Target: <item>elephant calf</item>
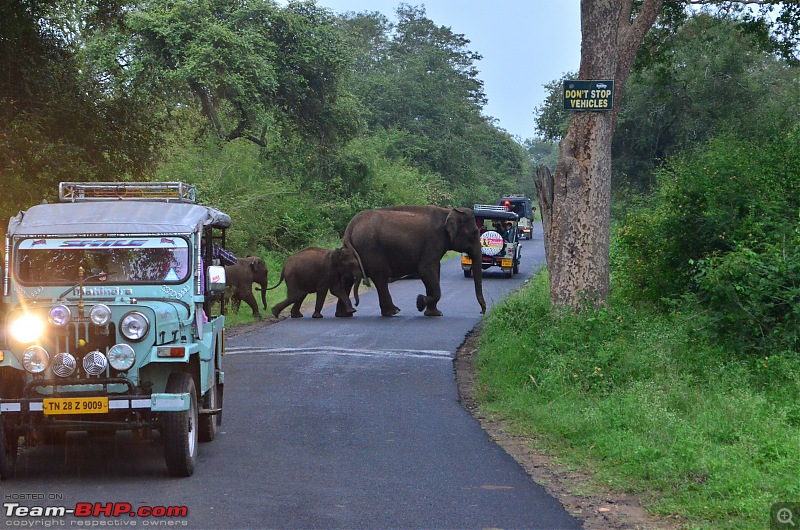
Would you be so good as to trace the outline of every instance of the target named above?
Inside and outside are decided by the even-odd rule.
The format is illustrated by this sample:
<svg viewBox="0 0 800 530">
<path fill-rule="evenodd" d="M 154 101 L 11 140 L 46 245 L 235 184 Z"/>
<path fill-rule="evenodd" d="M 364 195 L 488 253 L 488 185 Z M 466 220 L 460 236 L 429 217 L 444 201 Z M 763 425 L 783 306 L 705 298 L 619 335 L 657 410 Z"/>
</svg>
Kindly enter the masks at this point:
<svg viewBox="0 0 800 530">
<path fill-rule="evenodd" d="M 353 250 L 343 248 L 330 250 L 315 247 L 308 247 L 289 257 L 284 264 L 278 284 L 268 289 L 274 289 L 285 280 L 287 288 L 287 299 L 272 307 L 272 314 L 277 318 L 282 310 L 292 304 L 291 318 L 302 318 L 300 308 L 307 294 L 316 293 L 316 304 L 312 318 L 323 318 L 321 312 L 328 290 L 337 297 L 342 308 L 337 308 L 336 317 L 349 317 L 356 311 L 350 302 L 349 293 L 353 281 L 361 277 L 359 264 Z M 345 279 L 349 282 L 345 289 Z"/>
<path fill-rule="evenodd" d="M 261 318 L 258 305 L 253 294 L 252 284 L 257 283 L 261 288 L 261 298 L 263 309 L 267 310 L 266 297 L 266 290 L 268 282 L 268 271 L 265 261 L 260 257 L 249 256 L 240 259 L 233 265 L 225 265 L 226 279 L 226 297 L 231 303 L 234 312 L 238 312 L 242 300 L 251 307 L 254 317 Z"/>
</svg>

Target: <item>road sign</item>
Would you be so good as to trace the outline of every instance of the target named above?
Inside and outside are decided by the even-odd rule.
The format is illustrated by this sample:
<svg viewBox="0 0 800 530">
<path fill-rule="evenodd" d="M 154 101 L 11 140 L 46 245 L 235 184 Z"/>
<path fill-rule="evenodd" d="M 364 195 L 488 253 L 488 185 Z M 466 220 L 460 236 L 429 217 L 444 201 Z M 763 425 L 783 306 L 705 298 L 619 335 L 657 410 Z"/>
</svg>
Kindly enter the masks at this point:
<svg viewBox="0 0 800 530">
<path fill-rule="evenodd" d="M 614 80 L 565 80 L 563 86 L 564 106 L 564 110 L 573 111 L 609 111 L 613 109 L 613 92 Z"/>
</svg>

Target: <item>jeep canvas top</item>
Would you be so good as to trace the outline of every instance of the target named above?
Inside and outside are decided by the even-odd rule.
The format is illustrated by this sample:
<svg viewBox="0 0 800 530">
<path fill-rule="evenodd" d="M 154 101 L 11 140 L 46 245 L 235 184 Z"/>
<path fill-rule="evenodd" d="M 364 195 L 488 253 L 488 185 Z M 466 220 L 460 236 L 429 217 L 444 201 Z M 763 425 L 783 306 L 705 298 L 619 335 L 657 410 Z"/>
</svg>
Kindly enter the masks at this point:
<svg viewBox="0 0 800 530">
<path fill-rule="evenodd" d="M 186 477 L 194 471 L 198 441 L 212 441 L 220 424 L 224 383 L 222 360 L 224 350 L 224 305 L 213 306 L 208 296 L 224 288 L 224 268 L 213 265 L 214 245 L 224 246 L 225 230 L 231 226 L 230 216 L 196 202 L 194 187 L 181 183 L 60 183 L 58 203 L 36 205 L 10 219 L 7 233 L 3 283 L 7 340 L 0 358 L 0 478 L 11 478 L 20 439 L 26 446 L 63 441 L 70 430 L 104 434 L 126 429 L 145 439 L 155 430 L 161 431 L 168 473 Z"/>
</svg>

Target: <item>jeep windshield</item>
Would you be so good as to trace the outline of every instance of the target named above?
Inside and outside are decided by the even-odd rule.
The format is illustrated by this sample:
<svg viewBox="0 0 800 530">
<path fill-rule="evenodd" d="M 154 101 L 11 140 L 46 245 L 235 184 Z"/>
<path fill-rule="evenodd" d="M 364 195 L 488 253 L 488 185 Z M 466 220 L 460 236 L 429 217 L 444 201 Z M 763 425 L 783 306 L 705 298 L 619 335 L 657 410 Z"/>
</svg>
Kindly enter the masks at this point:
<svg viewBox="0 0 800 530">
<path fill-rule="evenodd" d="M 27 285 L 67 285 L 77 283 L 79 279 L 79 268 L 83 267 L 83 277 L 89 283 L 123 284 L 159 284 L 180 283 L 186 280 L 190 272 L 189 249 L 188 241 L 181 236 L 157 237 L 139 237 L 77 238 L 30 238 L 21 240 L 17 247 L 15 263 L 16 276 L 20 283 Z"/>
</svg>

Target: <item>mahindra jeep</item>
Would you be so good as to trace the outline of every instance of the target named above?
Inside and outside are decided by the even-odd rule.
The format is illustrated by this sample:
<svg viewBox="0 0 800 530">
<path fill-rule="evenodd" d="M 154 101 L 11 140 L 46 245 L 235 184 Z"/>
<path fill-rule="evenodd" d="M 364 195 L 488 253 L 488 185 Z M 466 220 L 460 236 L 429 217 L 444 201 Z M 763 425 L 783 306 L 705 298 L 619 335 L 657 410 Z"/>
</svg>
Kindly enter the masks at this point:
<svg viewBox="0 0 800 530">
<path fill-rule="evenodd" d="M 0 355 L 0 479 L 13 477 L 18 449 L 46 443 L 63 443 L 68 432 L 85 431 L 92 435 L 113 435 L 118 431 L 131 431 L 136 438 L 148 438 L 157 430 L 163 443 L 167 471 L 174 476 L 190 476 L 195 468 L 198 442 L 212 441 L 220 424 L 223 400 L 224 305 L 211 304 L 210 295 L 224 291 L 224 267 L 214 265 L 215 250 L 224 247 L 225 231 L 231 224 L 229 215 L 195 202 L 195 187 L 174 183 L 60 183 L 58 203 L 37 205 L 10 219 L 6 237 L 3 282 L 4 343 Z"/>
</svg>

